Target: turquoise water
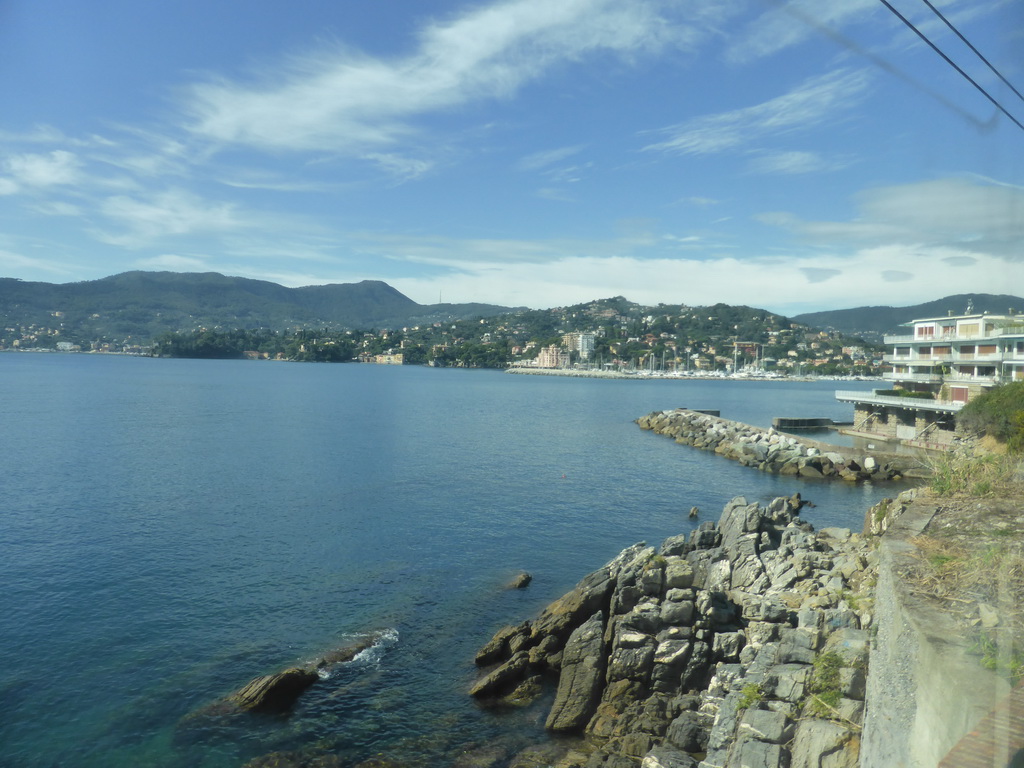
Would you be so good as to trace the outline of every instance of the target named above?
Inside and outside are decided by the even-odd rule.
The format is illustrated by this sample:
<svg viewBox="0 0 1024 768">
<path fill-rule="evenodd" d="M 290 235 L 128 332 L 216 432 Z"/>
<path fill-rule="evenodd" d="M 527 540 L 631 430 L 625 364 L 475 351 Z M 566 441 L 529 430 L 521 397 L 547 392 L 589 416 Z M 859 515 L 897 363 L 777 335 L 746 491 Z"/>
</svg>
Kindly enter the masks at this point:
<svg viewBox="0 0 1024 768">
<path fill-rule="evenodd" d="M 761 500 L 798 491 L 818 504 L 807 516 L 814 524 L 860 527 L 864 509 L 892 489 L 805 482 L 768 476 L 638 429 L 632 420 L 657 408 L 720 408 L 723 417 L 765 426 L 778 414 L 849 418 L 848 406 L 833 401 L 834 383 L 591 380 L 410 367 L 169 360 L 46 354 L 2 354 L 0 358 L 0 420 L 4 440 L 0 506 L 0 766 L 236 766 L 276 750 L 315 750 L 340 755 L 348 765 L 382 752 L 411 764 L 444 768 L 468 744 L 543 739 L 541 708 L 503 714 L 480 708 L 465 694 L 474 676 L 473 654 L 498 626 L 527 618 L 622 549 L 639 540 L 654 542 L 693 527 L 685 513 L 695 504 L 709 520 L 735 494 Z M 386 640 L 308 691 L 290 716 L 252 716 L 226 721 L 182 719 L 259 675 L 311 660 L 367 631 L 386 631 Z M 519 569 L 533 573 L 535 582 L 523 592 L 501 588 Z"/>
</svg>

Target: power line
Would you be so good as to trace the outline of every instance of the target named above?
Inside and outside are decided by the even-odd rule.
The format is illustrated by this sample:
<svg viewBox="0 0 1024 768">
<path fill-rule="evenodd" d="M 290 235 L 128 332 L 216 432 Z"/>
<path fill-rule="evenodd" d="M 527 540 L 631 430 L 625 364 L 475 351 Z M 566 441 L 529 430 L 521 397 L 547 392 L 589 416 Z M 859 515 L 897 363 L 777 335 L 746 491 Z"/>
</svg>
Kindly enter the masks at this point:
<svg viewBox="0 0 1024 768">
<path fill-rule="evenodd" d="M 905 17 L 886 0 L 880 0 L 888 9 L 937 53 L 964 78 L 969 82 L 1003 113 L 1019 128 L 1024 132 L 1024 126 L 1004 107 L 981 86 L 966 73 Z"/>
<path fill-rule="evenodd" d="M 987 59 L 981 52 L 977 50 L 955 26 L 928 0 L 922 0 L 933 12 L 936 16 L 945 23 L 948 28 L 979 57 L 1000 80 L 1005 84 L 1024 102 L 1024 97 Z"/>
</svg>

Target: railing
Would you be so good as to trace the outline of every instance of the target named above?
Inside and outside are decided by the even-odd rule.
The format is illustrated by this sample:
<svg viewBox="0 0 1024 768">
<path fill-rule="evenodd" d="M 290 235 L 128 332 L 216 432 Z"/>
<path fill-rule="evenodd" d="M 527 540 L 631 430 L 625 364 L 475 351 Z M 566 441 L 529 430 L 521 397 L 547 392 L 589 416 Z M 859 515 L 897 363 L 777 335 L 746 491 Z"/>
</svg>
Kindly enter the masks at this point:
<svg viewBox="0 0 1024 768">
<path fill-rule="evenodd" d="M 901 335 L 883 336 L 885 344 L 896 344 L 917 342 L 924 343 L 979 340 L 1009 336 L 1024 335 L 1024 324 L 998 328 L 985 333 L 965 334 L 940 334 L 932 336 Z"/>
<path fill-rule="evenodd" d="M 910 398 L 882 395 L 860 391 L 840 391 L 835 392 L 836 399 L 845 402 L 865 403 L 875 405 L 889 405 L 947 412 L 955 412 L 961 409 L 965 403 L 946 401 L 938 401 L 921 398 Z"/>
<path fill-rule="evenodd" d="M 1013 359 L 1018 356 L 1024 359 L 1024 353 L 1015 353 L 1011 351 L 987 353 L 982 354 L 957 352 L 950 354 L 938 354 L 922 355 L 918 354 L 904 355 L 885 354 L 882 361 L 892 364 L 915 364 L 919 365 L 931 363 L 942 364 L 969 362 L 997 362 L 1007 359 Z"/>
<path fill-rule="evenodd" d="M 925 374 L 884 372 L 882 378 L 888 381 L 908 381 L 926 383 L 937 383 L 943 381 L 943 375 L 936 373 Z"/>
</svg>

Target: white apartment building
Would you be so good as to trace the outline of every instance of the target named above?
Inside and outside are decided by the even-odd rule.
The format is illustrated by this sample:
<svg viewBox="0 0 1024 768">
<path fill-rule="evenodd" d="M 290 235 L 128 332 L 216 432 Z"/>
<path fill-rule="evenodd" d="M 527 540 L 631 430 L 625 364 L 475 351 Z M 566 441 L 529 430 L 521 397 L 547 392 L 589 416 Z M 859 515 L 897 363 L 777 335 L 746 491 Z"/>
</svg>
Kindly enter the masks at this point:
<svg viewBox="0 0 1024 768">
<path fill-rule="evenodd" d="M 918 319 L 904 324 L 909 333 L 884 337 L 892 351 L 883 359 L 892 365 L 892 371 L 884 374 L 892 389 L 871 392 L 836 392 L 837 399 L 855 404 L 853 432 L 889 439 L 898 439 L 913 445 L 940 447 L 950 442 L 955 424 L 954 415 L 965 403 L 997 384 L 1024 380 L 1024 314 L 993 315 L 982 313 Z M 933 399 L 919 399 L 921 395 L 932 395 Z"/>
<path fill-rule="evenodd" d="M 571 352 L 574 351 L 579 353 L 581 359 L 587 360 L 594 354 L 596 339 L 596 334 L 584 332 L 571 332 L 563 335 L 562 340 L 562 345 Z"/>
</svg>

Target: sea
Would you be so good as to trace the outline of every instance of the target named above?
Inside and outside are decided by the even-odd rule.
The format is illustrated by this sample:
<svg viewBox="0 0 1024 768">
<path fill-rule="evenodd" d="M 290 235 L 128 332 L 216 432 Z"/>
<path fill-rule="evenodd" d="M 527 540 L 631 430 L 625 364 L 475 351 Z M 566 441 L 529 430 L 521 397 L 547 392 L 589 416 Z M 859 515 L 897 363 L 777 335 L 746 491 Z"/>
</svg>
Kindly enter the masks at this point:
<svg viewBox="0 0 1024 768">
<path fill-rule="evenodd" d="M 272 764 L 283 756 L 347 767 L 384 756 L 401 766 L 447 768 L 460 754 L 483 746 L 511 753 L 544 740 L 545 701 L 522 709 L 489 709 L 466 695 L 477 674 L 473 654 L 501 626 L 530 618 L 624 548 L 641 540 L 653 544 L 713 519 L 735 495 L 761 502 L 798 492 L 815 503 L 803 516 L 815 525 L 861 528 L 865 509 L 901 487 L 817 482 L 764 474 L 640 429 L 633 420 L 652 411 L 680 407 L 720 409 L 722 417 L 768 427 L 774 416 L 852 417 L 851 406 L 834 401 L 835 381 L 611 380 L 507 375 L 499 371 L 368 365 L 160 359 L 78 354 L 4 353 L 0 355 L 0 761 L 2 768 L 157 766 L 220 768 Z M 352 661 L 328 670 L 288 713 L 209 717 L 202 711 L 256 677 L 310 662 L 372 634 L 376 642 Z M 534 576 L 526 590 L 505 588 L 521 570 Z M 841 382 L 841 389 L 872 388 L 872 382 Z"/>
</svg>

